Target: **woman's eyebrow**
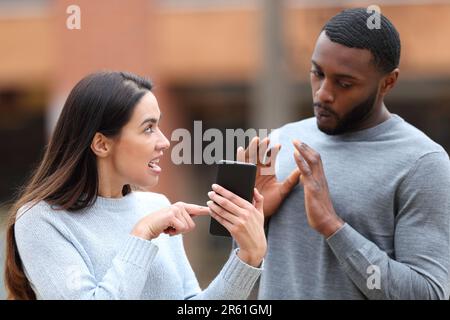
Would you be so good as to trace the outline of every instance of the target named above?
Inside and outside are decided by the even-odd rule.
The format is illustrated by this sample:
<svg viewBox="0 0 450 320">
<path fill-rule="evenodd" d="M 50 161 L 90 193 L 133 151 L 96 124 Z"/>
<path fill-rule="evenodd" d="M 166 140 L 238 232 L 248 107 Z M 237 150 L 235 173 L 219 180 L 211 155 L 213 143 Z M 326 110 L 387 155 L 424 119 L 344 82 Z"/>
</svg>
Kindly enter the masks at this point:
<svg viewBox="0 0 450 320">
<path fill-rule="evenodd" d="M 151 117 L 153 118 L 147 118 L 139 125 L 142 126 L 147 123 L 149 123 L 149 122 L 154 124 L 158 123 L 159 119 L 158 119 Z"/>
</svg>

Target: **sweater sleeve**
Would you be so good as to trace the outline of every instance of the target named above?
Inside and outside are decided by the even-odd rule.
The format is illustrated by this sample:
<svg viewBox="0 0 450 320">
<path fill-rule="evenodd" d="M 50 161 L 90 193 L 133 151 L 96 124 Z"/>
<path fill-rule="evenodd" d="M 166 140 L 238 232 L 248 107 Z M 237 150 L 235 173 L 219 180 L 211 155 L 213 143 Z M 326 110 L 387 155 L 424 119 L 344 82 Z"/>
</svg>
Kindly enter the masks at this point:
<svg viewBox="0 0 450 320">
<path fill-rule="evenodd" d="M 229 258 L 217 276 L 213 280 L 205 290 L 201 290 L 195 275 L 185 253 L 182 241 L 182 237 L 179 237 L 182 250 L 181 258 L 184 277 L 184 293 L 185 299 L 204 300 L 209 300 L 213 299 L 220 300 L 238 300 L 247 299 L 256 281 L 260 275 L 263 269 L 263 264 L 258 268 L 252 267 L 241 260 L 237 255 L 239 248 L 232 251 Z"/>
<path fill-rule="evenodd" d="M 151 242 L 129 235 L 122 247 L 112 261 L 112 265 L 102 278 L 97 278 L 93 273 L 89 259 L 78 246 L 74 245 L 69 233 L 65 230 L 64 225 L 55 221 L 53 215 L 58 213 L 49 212 L 47 207 L 36 205 L 20 217 L 15 223 L 15 237 L 20 257 L 27 277 L 38 299 L 91 299 L 95 300 L 112 299 L 138 299 L 142 292 L 153 261 L 158 251 L 158 247 Z"/>
<path fill-rule="evenodd" d="M 391 258 L 377 246 L 347 224 L 326 240 L 348 275 L 359 289 L 370 299 L 448 299 L 449 293 L 449 285 L 448 281 L 450 260 L 450 165 L 447 154 L 443 152 L 435 152 L 427 154 L 419 159 L 398 188 L 396 198 L 398 207 L 395 223 L 395 257 Z"/>
</svg>

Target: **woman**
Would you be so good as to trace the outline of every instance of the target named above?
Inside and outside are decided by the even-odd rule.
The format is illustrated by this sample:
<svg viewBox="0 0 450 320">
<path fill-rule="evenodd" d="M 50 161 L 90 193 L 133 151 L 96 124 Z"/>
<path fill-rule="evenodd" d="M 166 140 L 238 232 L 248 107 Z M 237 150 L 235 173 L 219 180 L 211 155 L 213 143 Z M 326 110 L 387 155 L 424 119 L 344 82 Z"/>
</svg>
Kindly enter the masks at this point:
<svg viewBox="0 0 450 320">
<path fill-rule="evenodd" d="M 166 197 L 156 193 L 132 191 L 131 186 L 146 189 L 157 184 L 161 169 L 157 163 L 170 144 L 159 129 L 160 111 L 150 83 L 136 75 L 120 72 L 102 72 L 87 76 L 76 85 L 68 97 L 42 161 L 12 209 L 8 227 L 5 278 L 10 299 L 246 299 L 261 270 L 260 266 L 266 251 L 266 241 L 263 230 L 262 196 L 255 190 L 253 205 L 218 186 L 214 186 L 207 207 L 181 203 L 170 204 Z M 234 251 L 219 274 L 205 290 L 201 291 L 184 251 L 181 234 L 191 231 L 195 227 L 192 216 L 211 214 L 228 229 L 240 247 Z"/>
</svg>

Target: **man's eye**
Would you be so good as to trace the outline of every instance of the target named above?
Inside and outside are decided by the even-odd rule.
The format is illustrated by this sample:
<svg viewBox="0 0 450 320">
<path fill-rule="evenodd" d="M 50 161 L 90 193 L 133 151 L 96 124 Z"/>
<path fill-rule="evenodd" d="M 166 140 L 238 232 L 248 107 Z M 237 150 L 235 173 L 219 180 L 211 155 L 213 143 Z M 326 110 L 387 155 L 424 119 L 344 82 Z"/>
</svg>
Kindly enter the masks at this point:
<svg viewBox="0 0 450 320">
<path fill-rule="evenodd" d="M 323 77 L 323 73 L 320 72 L 316 70 L 312 70 L 310 71 L 314 76 L 319 77 Z"/>
<path fill-rule="evenodd" d="M 352 84 L 343 82 L 339 82 L 339 86 L 341 86 L 341 87 L 346 89 L 352 87 Z"/>
<path fill-rule="evenodd" d="M 154 132 L 153 127 L 149 126 L 151 127 L 147 127 L 144 131 L 144 132 L 149 133 L 153 133 Z"/>
</svg>

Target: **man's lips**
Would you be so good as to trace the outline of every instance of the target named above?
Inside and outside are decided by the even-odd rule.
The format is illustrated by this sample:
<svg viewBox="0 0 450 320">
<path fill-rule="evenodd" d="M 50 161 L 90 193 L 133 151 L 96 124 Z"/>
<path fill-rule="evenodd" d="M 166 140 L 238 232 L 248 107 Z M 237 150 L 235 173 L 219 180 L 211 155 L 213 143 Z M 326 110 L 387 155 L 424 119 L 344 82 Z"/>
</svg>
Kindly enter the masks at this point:
<svg viewBox="0 0 450 320">
<path fill-rule="evenodd" d="M 316 116 L 323 117 L 332 117 L 332 113 L 331 113 L 324 109 L 320 107 L 315 107 L 315 110 Z"/>
</svg>

